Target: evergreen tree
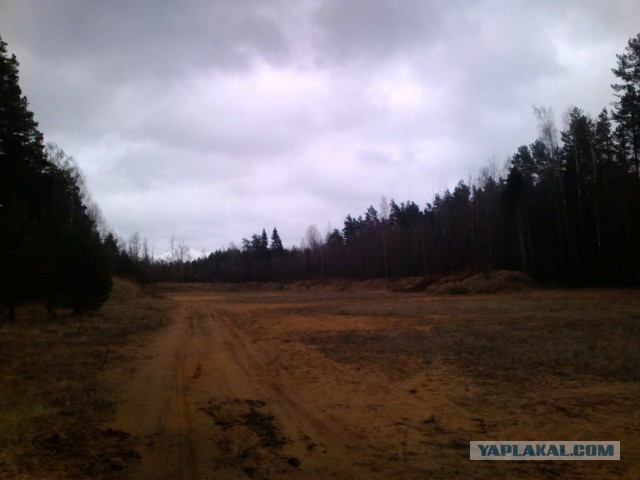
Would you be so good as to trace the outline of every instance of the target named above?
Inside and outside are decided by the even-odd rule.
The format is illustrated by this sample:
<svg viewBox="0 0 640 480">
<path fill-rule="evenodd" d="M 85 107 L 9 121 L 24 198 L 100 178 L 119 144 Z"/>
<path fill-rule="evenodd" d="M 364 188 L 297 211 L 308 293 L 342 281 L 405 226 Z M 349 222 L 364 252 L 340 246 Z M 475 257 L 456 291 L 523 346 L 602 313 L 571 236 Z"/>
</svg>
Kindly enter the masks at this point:
<svg viewBox="0 0 640 480">
<path fill-rule="evenodd" d="M 42 136 L 19 86 L 18 63 L 15 55 L 8 56 L 5 42 L 0 37 L 0 266 L 0 301 L 9 307 L 10 316 L 13 317 L 15 305 L 20 302 L 38 296 L 36 280 L 39 276 L 41 265 L 36 255 L 39 241 L 43 236 L 42 212 L 47 208 L 46 196 L 47 184 L 45 175 L 46 163 L 44 158 Z"/>
<path fill-rule="evenodd" d="M 54 201 L 51 206 L 49 214 L 53 221 L 48 222 L 51 229 L 46 244 L 42 246 L 49 249 L 51 258 L 56 259 L 55 263 L 48 265 L 47 276 L 49 280 L 45 286 L 49 297 L 55 298 L 52 303 L 71 308 L 77 313 L 100 306 L 109 296 L 111 284 L 109 255 L 100 238 L 95 220 L 91 215 L 86 205 L 91 202 L 85 189 L 83 177 L 73 158 L 65 154 L 63 150 L 54 145 L 48 144 L 46 148 L 50 174 L 55 180 L 53 194 Z"/>
<path fill-rule="evenodd" d="M 624 83 L 611 85 L 619 100 L 614 103 L 615 107 L 613 114 L 614 119 L 622 126 L 626 134 L 618 137 L 627 145 L 620 145 L 621 148 L 629 150 L 631 167 L 640 176 L 640 74 L 640 33 L 635 37 L 629 39 L 625 53 L 617 55 L 618 61 L 617 68 L 612 69 L 613 73 Z"/>
<path fill-rule="evenodd" d="M 260 256 L 264 258 L 269 256 L 269 243 L 267 234 L 265 229 L 263 228 L 260 238 L 259 244 Z"/>
<path fill-rule="evenodd" d="M 521 146 L 516 154 L 512 156 L 511 165 L 504 186 L 505 219 L 506 223 L 505 233 L 507 233 L 506 242 L 509 247 L 507 255 L 511 254 L 518 258 L 517 262 L 511 258 L 507 257 L 512 269 L 516 267 L 526 272 L 530 272 L 530 263 L 531 249 L 529 211 L 536 173 L 535 162 L 530 150 L 527 146 Z"/>
<path fill-rule="evenodd" d="M 593 136 L 594 146 L 594 161 L 598 168 L 611 164 L 614 158 L 614 149 L 612 133 L 612 126 L 608 111 L 605 107 L 600 113 L 596 122 Z"/>
<path fill-rule="evenodd" d="M 0 40 L 0 302 L 8 306 L 11 318 L 16 304 L 28 300 L 45 299 L 49 310 L 55 303 L 73 307 L 77 311 L 98 306 L 108 296 L 111 286 L 108 264 L 98 233 L 95 219 L 87 209 L 89 198 L 83 188 L 82 177 L 73 160 L 56 147 L 45 149 L 42 136 L 18 84 L 18 63 L 14 55 L 9 56 L 4 42 Z"/>
<path fill-rule="evenodd" d="M 284 252 L 284 248 L 280 237 L 278 232 L 275 226 L 272 232 L 270 246 L 269 248 L 272 254 L 280 255 Z"/>
</svg>

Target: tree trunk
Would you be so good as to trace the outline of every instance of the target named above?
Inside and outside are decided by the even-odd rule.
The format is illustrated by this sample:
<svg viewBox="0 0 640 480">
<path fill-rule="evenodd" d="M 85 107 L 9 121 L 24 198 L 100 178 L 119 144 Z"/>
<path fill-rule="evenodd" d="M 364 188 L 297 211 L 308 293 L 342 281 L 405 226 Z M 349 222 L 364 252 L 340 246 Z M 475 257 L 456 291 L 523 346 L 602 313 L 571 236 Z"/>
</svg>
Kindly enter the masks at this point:
<svg viewBox="0 0 640 480">
<path fill-rule="evenodd" d="M 524 227 L 521 209 L 518 212 L 518 236 L 520 252 L 521 262 L 521 268 L 523 272 L 528 273 L 528 266 L 526 248 L 526 242 L 525 238 Z"/>
<path fill-rule="evenodd" d="M 51 316 L 53 313 L 53 296 L 52 294 L 48 294 L 46 298 L 46 310 L 48 315 Z"/>
<path fill-rule="evenodd" d="M 630 252 L 631 261 L 632 263 L 636 281 L 640 280 L 640 272 L 635 251 L 629 223 L 626 204 L 626 200 L 624 194 L 623 195 L 622 199 L 623 205 L 623 210 L 625 226 Z"/>
</svg>

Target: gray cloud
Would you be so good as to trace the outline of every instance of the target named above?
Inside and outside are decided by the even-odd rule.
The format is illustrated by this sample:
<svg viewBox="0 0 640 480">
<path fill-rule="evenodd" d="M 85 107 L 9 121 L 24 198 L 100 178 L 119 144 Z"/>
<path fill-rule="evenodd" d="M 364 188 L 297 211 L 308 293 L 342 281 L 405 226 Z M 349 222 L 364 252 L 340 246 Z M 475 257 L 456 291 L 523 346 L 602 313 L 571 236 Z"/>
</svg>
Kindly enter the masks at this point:
<svg viewBox="0 0 640 480">
<path fill-rule="evenodd" d="M 277 226 L 286 244 L 297 244 L 310 223 L 339 227 L 347 213 L 359 215 L 371 204 L 378 208 L 380 196 L 425 204 L 437 192 L 477 173 L 493 156 L 500 164 L 522 144 L 535 140 L 532 104 L 551 105 L 559 113 L 574 104 L 595 115 L 612 101 L 610 87 L 615 56 L 637 32 L 640 4 L 634 0 L 472 1 L 303 0 L 187 1 L 183 2 L 52 0 L 0 0 L 0 33 L 21 62 L 21 84 L 45 136 L 75 156 L 86 174 L 88 186 L 114 229 L 124 237 L 137 230 L 156 244 L 156 253 L 162 253 L 170 236 L 184 237 L 194 249 L 223 247 L 261 230 Z"/>
<path fill-rule="evenodd" d="M 417 50 L 422 50 L 436 42 L 442 16 L 439 5 L 434 2 L 422 2 L 418 0 L 407 0 L 403 2 L 391 2 L 384 0 L 356 0 L 345 2 L 338 0 L 328 0 L 320 5 L 313 18 L 315 47 L 320 61 L 329 65 L 336 60 L 360 63 L 375 63 L 405 55 L 409 55 Z"/>
<path fill-rule="evenodd" d="M 92 69 L 107 81 L 125 81 L 132 77 L 148 75 L 154 77 L 165 75 L 171 78 L 205 66 L 224 71 L 235 71 L 249 68 L 252 58 L 257 56 L 274 62 L 283 61 L 289 53 L 289 43 L 281 30 L 279 13 L 286 13 L 283 2 L 272 2 L 267 10 L 264 3 L 256 0 L 239 2 L 218 1 L 162 2 L 143 0 L 135 2 L 117 1 L 52 0 L 47 2 L 22 2 L 18 4 L 3 1 L 3 9 L 7 9 L 26 47 L 32 49 L 39 59 L 60 65 L 79 64 Z"/>
</svg>

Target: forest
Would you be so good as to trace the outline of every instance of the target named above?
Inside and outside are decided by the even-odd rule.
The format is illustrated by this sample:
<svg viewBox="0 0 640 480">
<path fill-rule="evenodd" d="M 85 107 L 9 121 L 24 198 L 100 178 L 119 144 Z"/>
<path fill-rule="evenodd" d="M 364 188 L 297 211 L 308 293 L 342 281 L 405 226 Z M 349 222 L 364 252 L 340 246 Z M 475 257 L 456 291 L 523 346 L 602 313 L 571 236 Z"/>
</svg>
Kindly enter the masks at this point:
<svg viewBox="0 0 640 480">
<path fill-rule="evenodd" d="M 552 108 L 534 107 L 534 118 L 538 125 L 538 138 L 516 150 L 503 170 L 490 164 L 469 184 L 462 181 L 422 206 L 414 201 L 383 200 L 357 216 L 347 215 L 342 228 L 323 234 L 312 224 L 300 246 L 285 247 L 275 226 L 242 239 L 240 247 L 231 246 L 191 260 L 185 240 L 171 240 L 169 257 L 154 259 L 145 240 L 137 233 L 125 240 L 108 231 L 73 159 L 55 144 L 46 144 L 19 86 L 18 61 L 0 38 L 0 286 L 0 301 L 12 317 L 16 305 L 28 301 L 41 301 L 50 309 L 64 307 L 79 311 L 98 306 L 108 298 L 112 274 L 132 277 L 144 282 L 289 282 L 301 279 L 341 277 L 359 279 L 411 276 L 435 277 L 457 273 L 483 272 L 498 269 L 520 270 L 542 284 L 556 286 L 637 285 L 640 281 L 640 34 L 629 40 L 613 71 L 618 83 L 611 85 L 615 101 L 594 119 L 578 107 L 570 107 L 558 129 Z"/>
<path fill-rule="evenodd" d="M 56 306 L 70 308 L 77 312 L 99 306 L 108 298 L 111 287 L 111 274 L 108 257 L 98 230 L 99 210 L 91 200 L 80 171 L 74 161 L 58 147 L 52 144 L 45 145 L 43 137 L 19 85 L 18 62 L 15 55 L 8 55 L 6 43 L 0 40 L 0 303 L 6 307 L 9 318 L 13 318 L 16 305 L 33 300 L 42 301 L 50 312 Z"/>
</svg>

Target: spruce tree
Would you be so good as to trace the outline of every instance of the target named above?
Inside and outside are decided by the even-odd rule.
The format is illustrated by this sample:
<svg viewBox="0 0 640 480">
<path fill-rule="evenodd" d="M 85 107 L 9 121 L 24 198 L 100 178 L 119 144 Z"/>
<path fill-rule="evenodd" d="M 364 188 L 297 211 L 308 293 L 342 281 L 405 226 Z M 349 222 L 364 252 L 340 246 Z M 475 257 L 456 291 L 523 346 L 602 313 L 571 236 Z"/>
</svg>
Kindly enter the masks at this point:
<svg viewBox="0 0 640 480">
<path fill-rule="evenodd" d="M 0 266 L 0 302 L 8 306 L 11 319 L 16 304 L 37 295 L 37 279 L 42 267 L 37 256 L 39 241 L 43 234 L 42 210 L 46 208 L 46 190 L 47 186 L 46 169 L 47 164 L 44 158 L 42 136 L 19 86 L 18 63 L 15 55 L 9 55 L 4 41 L 0 37 Z"/>
<path fill-rule="evenodd" d="M 280 237 L 278 232 L 276 228 L 274 227 L 271 237 L 270 251 L 274 254 L 280 255 L 284 252 L 284 248 Z"/>
<path fill-rule="evenodd" d="M 9 316 L 13 318 L 16 304 L 29 300 L 45 300 L 49 309 L 57 304 L 71 307 L 77 311 L 98 306 L 107 298 L 111 287 L 108 260 L 97 232 L 96 223 L 87 210 L 88 197 L 81 187 L 81 174 L 73 162 L 58 148 L 44 150 L 42 134 L 38 130 L 38 125 L 19 86 L 18 63 L 15 56 L 7 53 L 6 43 L 0 39 L 0 303 L 9 307 Z M 54 153 L 60 158 L 53 158 L 49 153 Z"/>
<path fill-rule="evenodd" d="M 618 147 L 629 152 L 630 167 L 640 176 L 640 33 L 635 37 L 629 39 L 625 53 L 617 55 L 618 61 L 617 68 L 612 69 L 613 73 L 624 83 L 611 85 L 619 100 L 614 103 L 615 109 L 613 113 L 613 117 L 625 131 L 625 135 L 618 136 L 625 144 Z"/>
<path fill-rule="evenodd" d="M 109 296 L 111 284 L 109 255 L 99 236 L 95 219 L 89 213 L 87 206 L 91 201 L 83 186 L 83 177 L 73 158 L 66 155 L 64 151 L 54 145 L 46 144 L 51 174 L 55 179 L 48 225 L 52 227 L 46 247 L 50 248 L 49 258 L 55 259 L 55 263 L 50 265 L 47 277 L 46 289 L 49 303 L 71 308 L 77 313 L 100 306 Z"/>
</svg>

